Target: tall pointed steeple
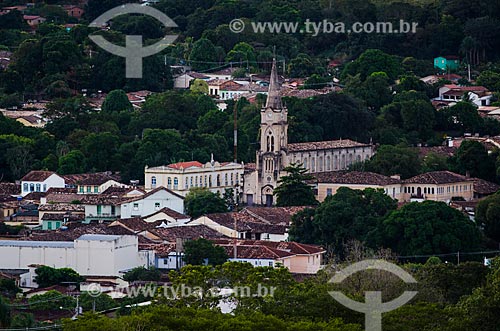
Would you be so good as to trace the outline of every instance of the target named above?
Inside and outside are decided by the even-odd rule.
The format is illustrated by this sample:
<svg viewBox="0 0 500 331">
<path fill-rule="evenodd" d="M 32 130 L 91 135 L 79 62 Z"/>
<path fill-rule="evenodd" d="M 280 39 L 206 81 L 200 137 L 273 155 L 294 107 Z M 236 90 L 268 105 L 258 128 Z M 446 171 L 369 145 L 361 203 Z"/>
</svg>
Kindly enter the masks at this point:
<svg viewBox="0 0 500 331">
<path fill-rule="evenodd" d="M 277 70 L 276 62 L 276 58 L 273 58 L 272 70 L 271 71 L 270 82 L 268 94 L 266 104 L 266 108 L 271 108 L 274 110 L 282 109 L 282 101 L 280 95 L 280 87 Z"/>
</svg>

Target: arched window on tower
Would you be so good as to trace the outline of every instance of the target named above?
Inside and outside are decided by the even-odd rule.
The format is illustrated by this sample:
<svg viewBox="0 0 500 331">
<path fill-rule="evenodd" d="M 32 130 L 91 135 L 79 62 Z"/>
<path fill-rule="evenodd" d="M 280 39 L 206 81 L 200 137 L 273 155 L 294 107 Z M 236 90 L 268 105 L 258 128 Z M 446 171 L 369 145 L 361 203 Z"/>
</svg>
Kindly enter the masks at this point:
<svg viewBox="0 0 500 331">
<path fill-rule="evenodd" d="M 271 151 L 273 151 L 276 149 L 274 148 L 275 146 L 274 136 L 271 136 Z"/>
</svg>

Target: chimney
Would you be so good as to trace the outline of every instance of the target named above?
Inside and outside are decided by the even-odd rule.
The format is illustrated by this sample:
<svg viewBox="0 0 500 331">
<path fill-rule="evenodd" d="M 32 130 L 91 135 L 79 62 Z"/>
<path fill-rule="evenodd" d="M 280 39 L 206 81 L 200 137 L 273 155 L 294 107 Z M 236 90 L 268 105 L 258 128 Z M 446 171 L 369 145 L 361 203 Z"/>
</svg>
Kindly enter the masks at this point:
<svg viewBox="0 0 500 331">
<path fill-rule="evenodd" d="M 391 175 L 390 178 L 397 179 L 397 180 L 401 180 L 401 175 L 399 174 L 393 174 L 395 175 Z"/>
</svg>

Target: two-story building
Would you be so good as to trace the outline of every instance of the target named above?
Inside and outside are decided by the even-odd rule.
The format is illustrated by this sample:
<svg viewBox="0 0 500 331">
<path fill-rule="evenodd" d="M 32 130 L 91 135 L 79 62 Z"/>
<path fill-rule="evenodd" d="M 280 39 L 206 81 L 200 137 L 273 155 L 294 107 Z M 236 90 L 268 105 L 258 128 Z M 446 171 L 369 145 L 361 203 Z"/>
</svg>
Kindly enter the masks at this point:
<svg viewBox="0 0 500 331">
<path fill-rule="evenodd" d="M 151 167 L 145 167 L 145 187 L 147 191 L 162 186 L 182 196 L 186 196 L 191 188 L 204 187 L 215 193 L 222 195 L 226 189 L 233 189 L 240 184 L 240 180 L 244 172 L 244 165 L 239 163 L 229 162 L 220 163 L 213 160 L 204 164 L 197 161 L 181 162 L 165 166 Z"/>
<path fill-rule="evenodd" d="M 27 174 L 21 179 L 21 196 L 25 196 L 32 192 L 45 192 L 51 188 L 65 188 L 65 179 L 54 172 L 50 171 L 41 171 L 37 170 L 35 171 L 31 171 Z"/>
<path fill-rule="evenodd" d="M 183 214 L 184 212 L 184 196 L 164 187 L 159 187 L 145 194 L 136 197 L 120 200 L 119 205 L 121 218 L 145 217 L 160 211 L 165 208 L 168 208 L 178 213 Z"/>
</svg>

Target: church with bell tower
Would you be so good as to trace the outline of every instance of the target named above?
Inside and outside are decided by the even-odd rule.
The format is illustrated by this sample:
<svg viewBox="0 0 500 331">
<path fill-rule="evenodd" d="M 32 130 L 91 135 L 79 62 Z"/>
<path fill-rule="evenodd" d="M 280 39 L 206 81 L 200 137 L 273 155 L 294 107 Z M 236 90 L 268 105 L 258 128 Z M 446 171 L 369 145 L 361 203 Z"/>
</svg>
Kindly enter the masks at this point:
<svg viewBox="0 0 500 331">
<path fill-rule="evenodd" d="M 273 191 L 276 186 L 282 170 L 286 166 L 287 146 L 288 137 L 287 136 L 288 127 L 287 116 L 287 109 L 283 105 L 280 94 L 280 87 L 276 64 L 276 60 L 273 59 L 268 95 L 265 106 L 261 109 L 260 140 L 260 150 L 257 151 L 256 156 L 257 187 L 259 188 L 257 195 L 257 200 L 262 204 L 270 205 L 273 204 Z"/>
<path fill-rule="evenodd" d="M 275 203 L 274 190 L 278 185 L 280 177 L 287 174 L 282 170 L 291 163 L 300 164 L 311 174 L 322 172 L 336 171 L 348 169 L 354 163 L 368 160 L 373 154 L 373 145 L 361 143 L 348 139 L 328 141 L 298 143 L 288 144 L 288 112 L 286 107 L 283 103 L 280 94 L 281 89 L 275 59 L 273 59 L 269 88 L 266 103 L 260 112 L 261 117 L 260 128 L 260 147 L 256 154 L 256 163 L 246 166 L 243 185 L 243 201 L 249 205 L 262 205 L 271 206 Z"/>
</svg>

